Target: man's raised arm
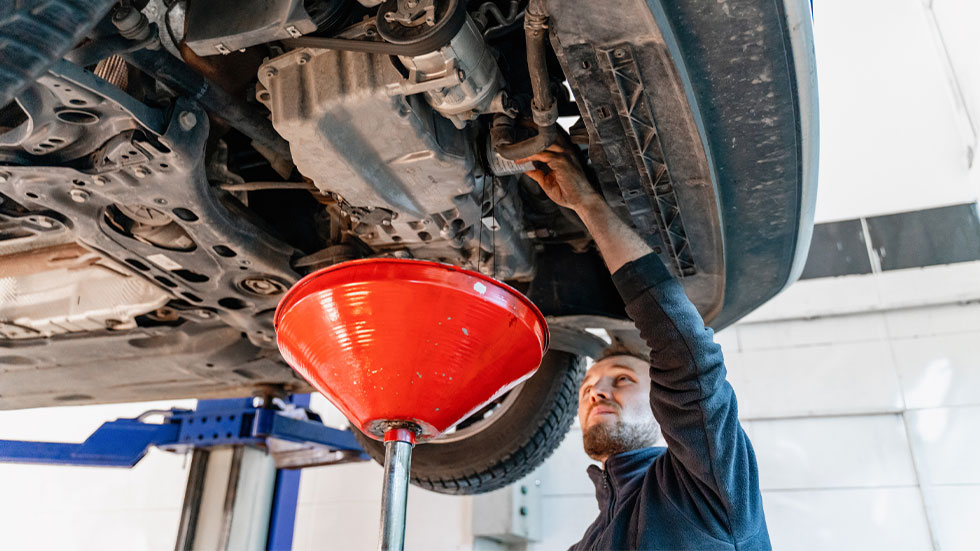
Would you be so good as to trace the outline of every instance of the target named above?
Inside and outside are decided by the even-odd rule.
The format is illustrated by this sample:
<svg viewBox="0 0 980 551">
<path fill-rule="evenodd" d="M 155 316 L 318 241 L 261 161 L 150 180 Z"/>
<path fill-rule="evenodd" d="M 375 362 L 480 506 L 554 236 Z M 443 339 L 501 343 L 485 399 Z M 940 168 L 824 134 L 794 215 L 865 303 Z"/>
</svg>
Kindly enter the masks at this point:
<svg viewBox="0 0 980 551">
<path fill-rule="evenodd" d="M 651 405 L 668 445 L 668 456 L 656 467 L 660 485 L 672 486 L 677 493 L 699 494 L 692 500 L 700 515 L 713 517 L 733 535 L 736 543 L 755 534 L 763 525 L 755 455 L 738 421 L 734 391 L 725 379 L 726 373 L 721 349 L 713 340 L 713 331 L 705 326 L 699 313 L 664 265 L 637 233 L 620 219 L 592 187 L 574 157 L 559 144 L 529 159 L 547 165 L 551 172 L 541 170 L 528 173 L 556 203 L 576 211 L 593 236 L 626 305 L 627 311 L 651 349 Z"/>
</svg>

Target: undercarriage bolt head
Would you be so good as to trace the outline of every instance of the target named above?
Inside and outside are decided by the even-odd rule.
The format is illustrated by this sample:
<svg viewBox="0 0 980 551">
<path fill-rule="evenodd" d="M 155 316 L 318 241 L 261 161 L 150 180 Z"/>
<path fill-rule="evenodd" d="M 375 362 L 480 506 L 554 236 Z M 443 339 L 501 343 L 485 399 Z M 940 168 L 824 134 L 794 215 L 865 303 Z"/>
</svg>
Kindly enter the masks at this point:
<svg viewBox="0 0 980 551">
<path fill-rule="evenodd" d="M 189 111 L 181 112 L 178 118 L 178 122 L 182 130 L 189 131 L 195 127 L 197 122 L 197 118 L 195 114 Z"/>
<path fill-rule="evenodd" d="M 87 191 L 81 189 L 72 189 L 69 193 L 71 200 L 77 203 L 84 203 L 89 199 L 90 195 Z"/>
<path fill-rule="evenodd" d="M 312 59 L 311 58 L 310 54 L 303 52 L 298 58 L 297 62 L 299 65 L 303 65 L 310 61 Z"/>
<path fill-rule="evenodd" d="M 92 180 L 95 185 L 102 186 L 108 183 L 108 178 L 104 177 L 106 176 L 97 175 L 92 178 Z"/>
<path fill-rule="evenodd" d="M 267 296 L 280 294 L 286 290 L 286 286 L 280 283 L 280 282 L 264 278 L 253 278 L 244 279 L 241 283 L 241 287 L 248 291 L 258 295 Z"/>
<path fill-rule="evenodd" d="M 278 70 L 274 67 L 269 67 L 265 70 L 265 74 L 268 78 L 272 78 L 274 77 L 278 74 Z"/>
</svg>

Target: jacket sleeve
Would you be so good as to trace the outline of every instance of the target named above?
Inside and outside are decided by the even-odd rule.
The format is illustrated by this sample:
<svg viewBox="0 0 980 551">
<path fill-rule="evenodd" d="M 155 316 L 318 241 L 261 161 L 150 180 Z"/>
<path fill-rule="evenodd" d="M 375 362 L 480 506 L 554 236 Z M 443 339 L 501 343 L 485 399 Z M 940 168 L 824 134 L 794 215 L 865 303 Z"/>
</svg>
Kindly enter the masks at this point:
<svg viewBox="0 0 980 551">
<path fill-rule="evenodd" d="M 738 421 L 736 399 L 733 389 L 726 380 L 726 370 L 721 349 L 713 340 L 713 330 L 704 326 L 703 319 L 682 288 L 655 254 L 650 254 L 623 266 L 613 275 L 613 279 L 641 335 L 651 348 L 651 407 L 669 447 L 656 477 L 666 493 L 685 503 L 674 503 L 679 508 L 722 530 L 735 543 L 753 535 L 765 526 L 755 456 L 747 436 Z"/>
</svg>

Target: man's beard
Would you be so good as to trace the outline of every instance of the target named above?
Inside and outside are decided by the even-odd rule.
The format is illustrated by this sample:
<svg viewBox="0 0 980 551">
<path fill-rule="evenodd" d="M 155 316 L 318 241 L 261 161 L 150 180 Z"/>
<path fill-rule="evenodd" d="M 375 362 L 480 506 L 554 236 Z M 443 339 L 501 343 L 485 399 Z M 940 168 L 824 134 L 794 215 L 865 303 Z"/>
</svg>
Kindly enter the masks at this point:
<svg viewBox="0 0 980 551">
<path fill-rule="evenodd" d="M 656 444 L 660 436 L 660 428 L 658 423 L 652 419 L 646 422 L 627 424 L 618 419 L 613 425 L 597 423 L 588 428 L 583 434 L 583 442 L 586 454 L 594 459 L 601 460 L 616 454 L 652 446 Z"/>
</svg>

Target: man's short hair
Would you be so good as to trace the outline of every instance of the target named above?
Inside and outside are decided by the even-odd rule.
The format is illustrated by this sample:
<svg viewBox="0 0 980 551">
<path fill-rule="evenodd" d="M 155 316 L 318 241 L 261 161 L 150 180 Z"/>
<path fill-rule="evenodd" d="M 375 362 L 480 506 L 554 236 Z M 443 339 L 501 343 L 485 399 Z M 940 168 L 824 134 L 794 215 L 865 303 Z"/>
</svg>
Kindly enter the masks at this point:
<svg viewBox="0 0 980 551">
<path fill-rule="evenodd" d="M 606 358 L 616 356 L 631 356 L 647 363 L 650 359 L 649 349 L 645 346 L 639 343 L 629 342 L 618 337 L 613 337 L 610 345 L 603 350 L 599 357 L 594 360 L 598 362 Z"/>
</svg>

